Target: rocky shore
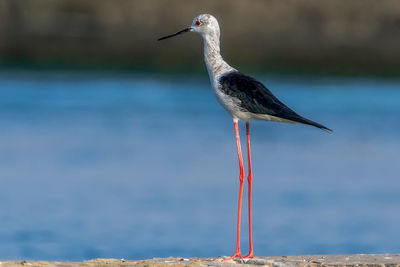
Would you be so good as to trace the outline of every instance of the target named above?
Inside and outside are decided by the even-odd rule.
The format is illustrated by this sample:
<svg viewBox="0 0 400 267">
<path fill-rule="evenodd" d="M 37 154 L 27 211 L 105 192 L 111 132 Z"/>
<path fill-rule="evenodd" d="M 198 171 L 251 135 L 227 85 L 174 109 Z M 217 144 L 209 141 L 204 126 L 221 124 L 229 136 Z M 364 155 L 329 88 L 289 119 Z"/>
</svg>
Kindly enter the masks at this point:
<svg viewBox="0 0 400 267">
<path fill-rule="evenodd" d="M 155 40 L 160 36 L 174 32 L 188 26 L 193 17 L 201 13 L 211 13 L 217 17 L 222 28 L 221 41 L 223 54 L 230 63 L 251 69 L 266 70 L 291 70 L 297 73 L 309 69 L 321 72 L 330 71 L 345 72 L 400 73 L 400 37 L 398 33 L 400 25 L 400 2 L 395 0 L 343 0 L 331 1 L 309 0 L 265 0 L 244 1 L 238 0 L 200 1 L 116 0 L 112 1 L 104 0 L 2 0 L 0 4 L 0 66 L 47 66 L 51 68 L 57 65 L 66 67 L 89 66 L 108 68 L 131 68 L 141 70 L 151 70 L 173 71 L 178 69 L 204 71 L 202 60 L 202 45 L 198 36 L 184 36 L 161 44 Z"/>
<path fill-rule="evenodd" d="M 0 267 L 33 266 L 70 266 L 74 267 L 83 266 L 87 267 L 118 266 L 132 266 L 159 267 L 178 266 L 182 267 L 187 266 L 237 266 L 241 265 L 248 266 L 290 267 L 314 266 L 323 267 L 332 266 L 339 267 L 344 266 L 348 267 L 352 266 L 375 267 L 379 266 L 383 267 L 387 266 L 394 267 L 400 266 L 400 254 L 356 254 L 354 255 L 313 255 L 291 256 L 259 257 L 252 259 L 238 259 L 227 261 L 223 261 L 227 257 L 211 258 L 184 258 L 178 257 L 158 258 L 143 260 L 106 259 L 97 259 L 80 262 L 52 261 L 0 261 Z"/>
</svg>

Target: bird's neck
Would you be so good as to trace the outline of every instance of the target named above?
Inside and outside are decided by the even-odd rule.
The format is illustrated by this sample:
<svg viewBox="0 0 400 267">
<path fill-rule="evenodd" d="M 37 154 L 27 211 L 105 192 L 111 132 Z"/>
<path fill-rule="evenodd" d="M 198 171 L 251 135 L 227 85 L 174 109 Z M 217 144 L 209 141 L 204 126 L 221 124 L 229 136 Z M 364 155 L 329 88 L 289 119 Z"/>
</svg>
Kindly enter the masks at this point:
<svg viewBox="0 0 400 267">
<path fill-rule="evenodd" d="M 211 82 L 220 76 L 228 71 L 234 70 L 228 65 L 223 59 L 220 53 L 220 49 L 219 34 L 217 33 L 212 35 L 206 35 L 203 37 L 204 43 L 204 53 L 205 61 L 210 78 Z"/>
</svg>

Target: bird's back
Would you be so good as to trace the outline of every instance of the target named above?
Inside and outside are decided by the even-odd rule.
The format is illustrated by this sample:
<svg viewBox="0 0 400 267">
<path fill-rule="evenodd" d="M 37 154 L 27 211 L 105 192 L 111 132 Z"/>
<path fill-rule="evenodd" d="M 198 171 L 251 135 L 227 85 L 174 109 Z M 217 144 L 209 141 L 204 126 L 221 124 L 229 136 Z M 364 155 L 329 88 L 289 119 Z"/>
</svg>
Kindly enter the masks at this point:
<svg viewBox="0 0 400 267">
<path fill-rule="evenodd" d="M 299 115 L 279 100 L 260 82 L 253 78 L 238 71 L 231 71 L 221 76 L 218 81 L 217 96 L 220 102 L 231 114 L 233 116 L 239 119 L 247 121 L 251 119 L 257 119 L 275 121 L 281 121 L 311 125 L 322 129 L 330 131 L 330 129 L 320 124 L 307 119 Z"/>
</svg>

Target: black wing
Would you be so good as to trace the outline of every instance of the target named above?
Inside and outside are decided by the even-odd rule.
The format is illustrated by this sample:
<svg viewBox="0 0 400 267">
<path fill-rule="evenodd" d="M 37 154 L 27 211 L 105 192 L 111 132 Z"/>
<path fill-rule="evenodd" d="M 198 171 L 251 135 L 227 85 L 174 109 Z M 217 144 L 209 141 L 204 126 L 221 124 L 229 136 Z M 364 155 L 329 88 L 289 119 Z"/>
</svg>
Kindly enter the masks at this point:
<svg viewBox="0 0 400 267">
<path fill-rule="evenodd" d="M 320 124 L 307 119 L 299 115 L 280 101 L 261 83 L 252 77 L 245 75 L 237 71 L 234 71 L 222 76 L 219 80 L 220 89 L 224 93 L 239 100 L 240 102 L 240 107 L 249 112 L 257 114 L 265 114 L 270 115 L 287 120 L 310 125 L 326 130 L 331 131 L 330 129 Z"/>
</svg>

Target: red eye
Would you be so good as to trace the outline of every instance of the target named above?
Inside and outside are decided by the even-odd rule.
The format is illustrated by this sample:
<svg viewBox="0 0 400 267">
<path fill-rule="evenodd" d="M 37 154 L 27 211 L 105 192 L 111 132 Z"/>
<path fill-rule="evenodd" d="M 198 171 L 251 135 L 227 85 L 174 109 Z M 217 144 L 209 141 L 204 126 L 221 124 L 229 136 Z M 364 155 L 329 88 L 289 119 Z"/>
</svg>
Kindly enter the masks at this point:
<svg viewBox="0 0 400 267">
<path fill-rule="evenodd" d="M 200 21 L 196 21 L 195 24 L 198 26 L 201 24 Z"/>
</svg>

